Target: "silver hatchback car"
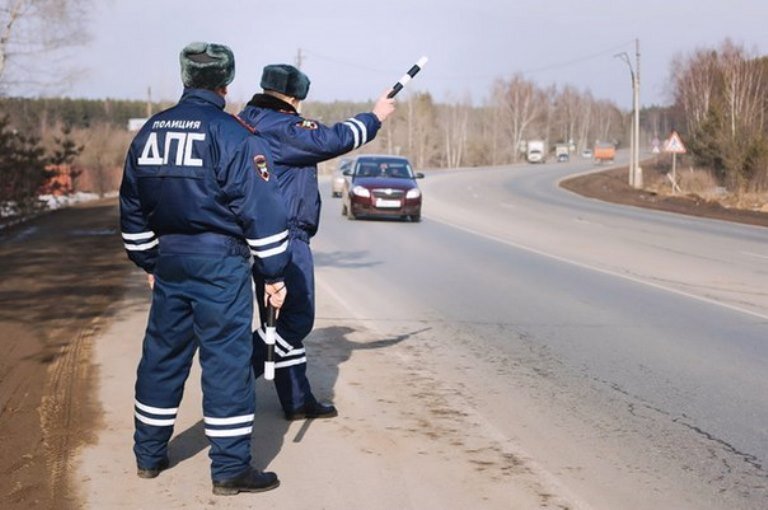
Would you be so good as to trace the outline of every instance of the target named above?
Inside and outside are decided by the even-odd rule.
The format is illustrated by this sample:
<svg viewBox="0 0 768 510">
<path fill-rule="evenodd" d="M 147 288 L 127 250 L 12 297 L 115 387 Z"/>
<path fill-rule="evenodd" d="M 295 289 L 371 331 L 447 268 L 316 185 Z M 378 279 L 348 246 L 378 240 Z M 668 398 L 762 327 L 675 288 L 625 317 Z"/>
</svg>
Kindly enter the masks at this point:
<svg viewBox="0 0 768 510">
<path fill-rule="evenodd" d="M 352 161 L 350 158 L 341 159 L 336 169 L 333 174 L 332 180 L 332 184 L 331 189 L 332 197 L 337 198 L 341 197 L 343 192 L 344 184 L 345 179 L 343 173 L 350 165 Z"/>
</svg>

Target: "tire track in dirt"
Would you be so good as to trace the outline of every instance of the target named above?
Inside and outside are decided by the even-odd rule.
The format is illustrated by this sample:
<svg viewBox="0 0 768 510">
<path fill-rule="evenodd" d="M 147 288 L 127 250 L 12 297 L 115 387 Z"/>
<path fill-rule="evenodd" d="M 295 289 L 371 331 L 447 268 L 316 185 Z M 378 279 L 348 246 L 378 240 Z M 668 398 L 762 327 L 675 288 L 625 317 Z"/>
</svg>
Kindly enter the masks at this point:
<svg viewBox="0 0 768 510">
<path fill-rule="evenodd" d="M 50 497 L 54 502 L 70 497 L 67 476 L 76 447 L 92 439 L 91 434 L 96 423 L 84 423 L 78 418 L 84 413 L 93 416 L 98 414 L 88 408 L 90 403 L 80 397 L 88 394 L 96 379 L 94 367 L 90 363 L 93 339 L 96 334 L 100 320 L 96 318 L 79 331 L 72 343 L 63 349 L 60 356 L 49 366 L 48 379 L 40 407 L 41 426 L 50 482 Z"/>
<path fill-rule="evenodd" d="M 53 508 L 66 510 L 80 507 L 70 485 L 70 464 L 77 448 L 92 439 L 99 415 L 95 400 L 96 369 L 91 362 L 93 336 L 109 322 L 115 311 L 111 306 L 123 296 L 125 276 L 133 269 L 124 254 L 118 230 L 116 199 L 111 199 L 49 213 L 0 232 L 0 336 L 3 340 L 3 355 L 0 361 L 0 500 L 4 509 Z"/>
</svg>

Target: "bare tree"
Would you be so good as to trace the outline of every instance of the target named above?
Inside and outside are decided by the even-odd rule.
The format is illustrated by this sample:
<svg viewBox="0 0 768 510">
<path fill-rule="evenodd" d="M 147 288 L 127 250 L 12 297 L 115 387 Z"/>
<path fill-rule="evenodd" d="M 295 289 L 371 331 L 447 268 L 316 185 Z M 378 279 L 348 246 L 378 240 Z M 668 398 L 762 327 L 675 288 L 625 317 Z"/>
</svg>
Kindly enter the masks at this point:
<svg viewBox="0 0 768 510">
<path fill-rule="evenodd" d="M 53 62 L 61 61 L 66 50 L 83 43 L 88 39 L 85 28 L 87 10 L 92 0 L 0 0 L 0 93 L 12 86 L 39 87 L 52 84 L 52 78 L 58 84 L 69 79 L 75 71 L 66 73 Z M 57 57 L 45 62 L 40 60 L 43 55 Z"/>
<path fill-rule="evenodd" d="M 84 169 L 81 186 L 83 190 L 95 192 L 102 196 L 107 192 L 116 190 L 119 186 L 123 162 L 133 134 L 124 129 L 106 124 L 94 126 L 88 129 L 79 129 L 72 133 L 77 142 L 84 144 L 84 149 L 75 162 Z"/>
<path fill-rule="evenodd" d="M 528 129 L 534 121 L 538 119 L 546 111 L 546 100 L 545 93 L 532 82 L 517 74 L 508 81 L 499 80 L 495 83 L 492 96 L 495 107 L 499 109 L 500 119 L 502 126 L 499 133 L 509 142 L 510 154 L 513 161 L 517 161 L 520 156 L 519 148 L 528 134 Z M 540 133 L 534 136 L 546 135 L 546 133 Z"/>
<path fill-rule="evenodd" d="M 720 67 L 722 75 L 725 101 L 729 118 L 730 134 L 734 140 L 738 135 L 751 135 L 753 131 L 763 129 L 759 124 L 762 118 L 764 95 L 765 91 L 764 82 L 763 67 L 755 60 L 747 56 L 743 49 L 726 40 L 721 49 Z"/>
<path fill-rule="evenodd" d="M 440 133 L 437 124 L 437 110 L 430 93 L 416 93 L 409 97 L 406 111 L 407 135 L 406 145 L 408 154 L 418 168 L 422 168 L 439 164 L 438 157 L 440 149 L 439 142 Z"/>
<path fill-rule="evenodd" d="M 590 93 L 586 92 L 582 97 L 577 106 L 577 116 L 579 120 L 578 126 L 575 128 L 575 132 L 577 147 L 582 150 L 591 146 L 594 137 L 591 134 L 593 129 L 592 124 L 594 116 L 595 106 L 595 102 Z"/>
<path fill-rule="evenodd" d="M 685 114 L 687 131 L 691 136 L 695 136 L 702 124 L 708 117 L 715 91 L 717 76 L 717 56 L 713 51 L 699 50 L 686 60 L 681 56 L 676 57 L 671 64 L 674 85 L 676 102 L 682 105 Z"/>
<path fill-rule="evenodd" d="M 622 124 L 622 114 L 612 102 L 604 100 L 595 102 L 595 125 L 594 138 L 597 140 L 609 141 L 615 138 L 617 133 L 622 132 L 623 128 Z"/>
<path fill-rule="evenodd" d="M 717 49 L 699 50 L 687 57 L 678 57 L 673 68 L 676 101 L 685 118 L 691 149 L 699 164 L 712 168 L 720 182 L 739 194 L 750 189 L 757 190 L 763 189 L 768 176 L 768 135 L 765 124 L 768 90 L 768 64 L 764 58 L 757 58 L 729 40 L 725 40 Z"/>
<path fill-rule="evenodd" d="M 445 113 L 445 119 L 441 124 L 444 133 L 445 145 L 445 163 L 448 168 L 455 168 L 461 166 L 466 152 L 468 139 L 468 124 L 471 107 L 471 99 L 467 93 L 462 101 L 447 105 L 444 109 Z"/>
</svg>

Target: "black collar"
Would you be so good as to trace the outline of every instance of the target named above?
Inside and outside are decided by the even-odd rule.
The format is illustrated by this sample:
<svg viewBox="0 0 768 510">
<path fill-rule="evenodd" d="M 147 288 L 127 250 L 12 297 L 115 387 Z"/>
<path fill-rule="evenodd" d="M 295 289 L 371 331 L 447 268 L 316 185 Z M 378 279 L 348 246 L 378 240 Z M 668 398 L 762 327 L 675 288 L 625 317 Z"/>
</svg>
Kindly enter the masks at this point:
<svg viewBox="0 0 768 510">
<path fill-rule="evenodd" d="M 297 113 L 296 109 L 290 104 L 278 98 L 271 95 L 260 93 L 256 93 L 247 105 L 251 106 L 279 111 L 286 111 L 290 113 Z"/>
<path fill-rule="evenodd" d="M 184 88 L 184 90 L 180 101 L 186 100 L 192 98 L 199 99 L 214 104 L 218 109 L 223 109 L 226 103 L 225 98 L 212 90 L 195 88 Z"/>
</svg>

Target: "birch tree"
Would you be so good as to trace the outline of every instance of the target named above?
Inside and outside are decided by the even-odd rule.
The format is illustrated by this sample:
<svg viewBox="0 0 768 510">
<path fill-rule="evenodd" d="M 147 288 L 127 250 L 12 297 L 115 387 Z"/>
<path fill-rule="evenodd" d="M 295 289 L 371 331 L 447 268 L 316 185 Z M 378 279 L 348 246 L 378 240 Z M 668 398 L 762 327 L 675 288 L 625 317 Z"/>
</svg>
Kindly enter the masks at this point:
<svg viewBox="0 0 768 510">
<path fill-rule="evenodd" d="M 416 93 L 409 97 L 407 109 L 407 151 L 418 169 L 438 164 L 439 144 L 440 133 L 438 129 L 437 110 L 430 93 Z"/>
<path fill-rule="evenodd" d="M 719 48 L 697 51 L 687 57 L 677 57 L 673 71 L 676 103 L 684 113 L 691 150 L 699 164 L 710 167 L 721 182 L 736 192 L 763 189 L 768 178 L 768 135 L 765 124 L 766 100 L 768 93 L 768 78 L 765 59 L 756 57 L 729 40 L 725 40 Z"/>
<path fill-rule="evenodd" d="M 681 105 L 685 114 L 687 131 L 690 135 L 695 137 L 703 123 L 708 117 L 715 91 L 717 76 L 717 56 L 713 51 L 699 50 L 687 59 L 679 56 L 672 61 L 672 76 L 675 89 L 675 98 L 677 103 Z"/>
<path fill-rule="evenodd" d="M 764 104 L 764 82 L 763 67 L 754 59 L 748 57 L 742 48 L 735 45 L 730 41 L 726 39 L 721 51 L 720 66 L 723 83 L 723 94 L 729 118 L 730 134 L 734 140 L 743 129 L 745 135 L 751 135 L 753 131 L 762 129 L 760 122 Z"/>
<path fill-rule="evenodd" d="M 493 94 L 494 106 L 499 109 L 499 117 L 503 127 L 499 130 L 504 139 L 510 142 L 508 146 L 513 161 L 517 161 L 520 156 L 519 147 L 529 134 L 529 127 L 542 115 L 546 107 L 546 100 L 544 92 L 537 87 L 534 83 L 517 74 L 507 81 L 498 80 L 494 86 Z M 544 132 L 532 136 L 544 136 Z"/>
<path fill-rule="evenodd" d="M 0 92 L 6 91 L 10 86 L 24 86 L 28 88 L 38 88 L 45 85 L 59 84 L 70 79 L 75 71 L 66 72 L 51 61 L 45 62 L 41 61 L 42 56 L 56 56 L 55 61 L 61 61 L 66 49 L 82 44 L 87 40 L 86 23 L 90 0 L 0 0 Z"/>
<path fill-rule="evenodd" d="M 468 124 L 471 107 L 471 101 L 469 96 L 465 96 L 463 100 L 449 104 L 445 109 L 445 120 L 441 123 L 444 135 L 444 141 L 446 165 L 449 168 L 454 168 L 462 166 L 467 148 L 468 138 Z"/>
</svg>

